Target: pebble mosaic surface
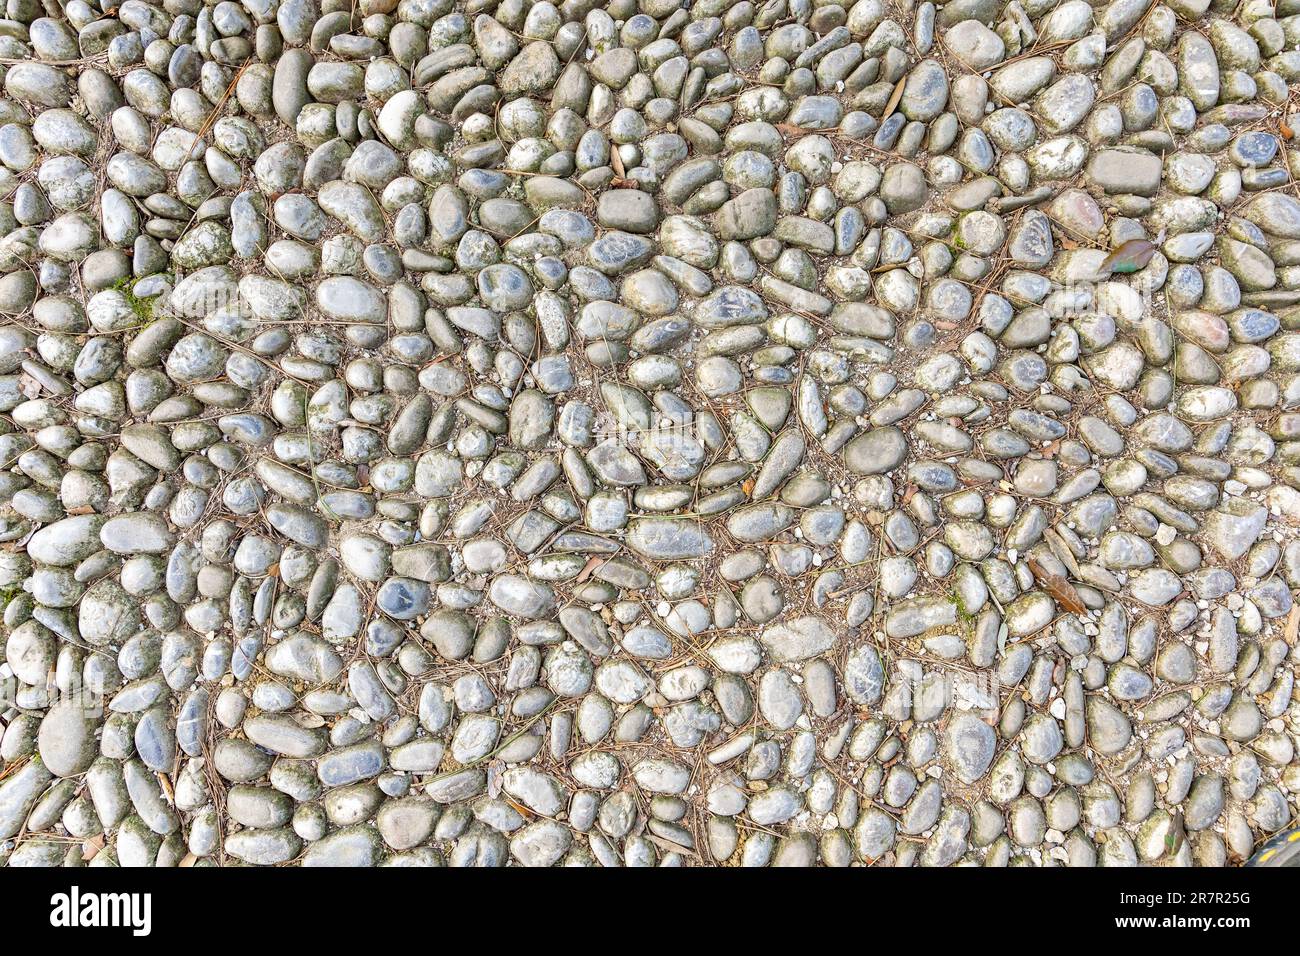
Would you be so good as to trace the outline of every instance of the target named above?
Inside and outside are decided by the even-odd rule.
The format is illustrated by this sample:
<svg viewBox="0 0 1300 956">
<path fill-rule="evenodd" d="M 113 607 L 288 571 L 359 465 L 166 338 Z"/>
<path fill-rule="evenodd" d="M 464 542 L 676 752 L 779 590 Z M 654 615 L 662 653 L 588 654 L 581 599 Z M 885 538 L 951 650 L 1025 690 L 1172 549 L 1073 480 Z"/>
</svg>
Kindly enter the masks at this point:
<svg viewBox="0 0 1300 956">
<path fill-rule="evenodd" d="M 1238 865 L 1298 815 L 1300 533 L 1300 107 L 1300 0 L 323 0 L 4 0 L 0 24 L 0 862 L 8 866 L 440 865 Z"/>
</svg>

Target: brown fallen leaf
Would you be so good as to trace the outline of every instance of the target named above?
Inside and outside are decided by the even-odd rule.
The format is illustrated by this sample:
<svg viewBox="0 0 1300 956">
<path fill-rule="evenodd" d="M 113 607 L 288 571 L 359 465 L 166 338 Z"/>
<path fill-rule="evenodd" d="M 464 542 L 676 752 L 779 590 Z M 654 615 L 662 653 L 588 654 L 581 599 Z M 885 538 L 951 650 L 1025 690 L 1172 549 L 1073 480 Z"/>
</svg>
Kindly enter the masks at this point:
<svg viewBox="0 0 1300 956">
<path fill-rule="evenodd" d="M 1300 604 L 1293 604 L 1293 605 L 1287 617 L 1284 628 L 1284 639 L 1289 646 L 1295 646 L 1298 634 L 1300 634 Z"/>
<path fill-rule="evenodd" d="M 1132 239 L 1123 243 L 1106 256 L 1098 268 L 1098 272 L 1104 276 L 1115 273 L 1126 274 L 1136 272 L 1145 267 L 1154 255 L 1165 233 L 1161 232 L 1154 242 L 1143 239 Z"/>
<path fill-rule="evenodd" d="M 904 91 L 907 77 L 903 76 L 896 84 L 881 116 L 880 122 L 883 124 L 892 114 L 898 106 Z"/>
<path fill-rule="evenodd" d="M 626 177 L 626 170 L 617 147 L 611 149 L 610 159 L 611 157 L 611 165 L 617 178 L 621 179 Z"/>
<path fill-rule="evenodd" d="M 747 497 L 751 496 L 755 485 L 755 478 L 748 478 L 743 481 L 741 486 L 744 493 Z"/>
<path fill-rule="evenodd" d="M 504 801 L 517 811 L 524 819 L 529 819 L 537 814 L 526 807 L 507 797 Z"/>
<path fill-rule="evenodd" d="M 83 861 L 90 861 L 104 848 L 105 842 L 105 835 L 101 833 L 88 838 L 82 842 Z"/>
<path fill-rule="evenodd" d="M 1065 566 L 1070 574 L 1076 577 L 1080 576 L 1080 569 L 1076 559 L 1065 540 L 1053 529 L 1049 528 L 1044 531 L 1044 539 L 1057 557 Z"/>
<path fill-rule="evenodd" d="M 577 583 L 585 582 L 597 568 L 604 564 L 607 559 L 597 556 L 590 557 L 575 579 Z"/>
<path fill-rule="evenodd" d="M 1031 558 L 1028 564 L 1034 576 L 1059 605 L 1068 611 L 1078 614 L 1086 613 L 1086 609 L 1074 587 L 1062 576 L 1051 573 L 1036 560 Z"/>
<path fill-rule="evenodd" d="M 175 797 L 174 788 L 171 781 L 167 775 L 159 771 L 156 775 L 158 779 L 166 800 L 171 805 L 175 806 Z"/>
</svg>

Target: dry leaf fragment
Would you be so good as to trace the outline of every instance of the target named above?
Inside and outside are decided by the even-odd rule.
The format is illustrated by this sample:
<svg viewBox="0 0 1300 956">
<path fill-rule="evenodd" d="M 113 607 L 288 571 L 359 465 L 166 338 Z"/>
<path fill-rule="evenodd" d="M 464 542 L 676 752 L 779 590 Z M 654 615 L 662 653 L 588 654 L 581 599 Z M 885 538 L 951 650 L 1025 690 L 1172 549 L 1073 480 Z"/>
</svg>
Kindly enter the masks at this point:
<svg viewBox="0 0 1300 956">
<path fill-rule="evenodd" d="M 897 108 L 901 100 L 905 87 L 907 77 L 903 76 L 896 84 L 881 116 L 881 123 L 888 119 Z"/>
<path fill-rule="evenodd" d="M 1167 852 L 1167 856 L 1171 859 L 1176 856 L 1179 850 L 1186 839 L 1186 834 L 1183 810 L 1176 811 L 1171 821 L 1169 829 L 1165 838 L 1165 845 Z"/>
<path fill-rule="evenodd" d="M 83 861 L 90 861 L 105 847 L 105 836 L 102 832 L 82 841 L 82 847 Z"/>
<path fill-rule="evenodd" d="M 502 777 L 506 765 L 500 758 L 489 761 L 487 772 L 487 786 L 489 797 L 494 800 L 500 796 L 503 784 Z"/>
<path fill-rule="evenodd" d="M 1293 646 L 1296 644 L 1298 633 L 1300 633 L 1300 604 L 1293 604 L 1293 605 L 1287 617 L 1284 628 L 1284 639 L 1288 645 Z"/>
<path fill-rule="evenodd" d="M 1068 611 L 1078 614 L 1086 613 L 1086 609 L 1074 587 L 1062 576 L 1051 573 L 1035 559 L 1029 559 L 1028 564 L 1034 576 L 1059 605 Z"/>
<path fill-rule="evenodd" d="M 611 164 L 617 178 L 622 179 L 626 177 L 626 170 L 617 147 L 614 147 L 610 152 Z"/>
<path fill-rule="evenodd" d="M 166 774 L 159 772 L 156 775 L 158 779 L 166 800 L 171 805 L 175 806 L 175 797 L 174 788 L 171 781 Z"/>
<path fill-rule="evenodd" d="M 658 836 L 654 834 L 644 834 L 648 840 L 666 851 L 689 856 L 697 860 L 702 859 L 696 851 L 676 842 Z"/>
<path fill-rule="evenodd" d="M 1048 544 L 1059 560 L 1064 564 L 1071 575 L 1079 577 L 1081 573 L 1076 558 L 1063 538 L 1054 530 L 1049 528 L 1045 530 L 1044 537 Z"/>
<path fill-rule="evenodd" d="M 1163 239 L 1163 233 L 1153 242 L 1142 239 L 1132 239 L 1123 243 L 1106 256 L 1098 268 L 1099 273 L 1106 275 L 1117 273 L 1124 274 L 1137 272 L 1147 265 L 1157 250 L 1158 245 Z"/>
<path fill-rule="evenodd" d="M 607 559 L 597 556 L 589 558 L 575 580 L 578 584 L 587 580 L 595 570 L 604 564 Z"/>
</svg>

